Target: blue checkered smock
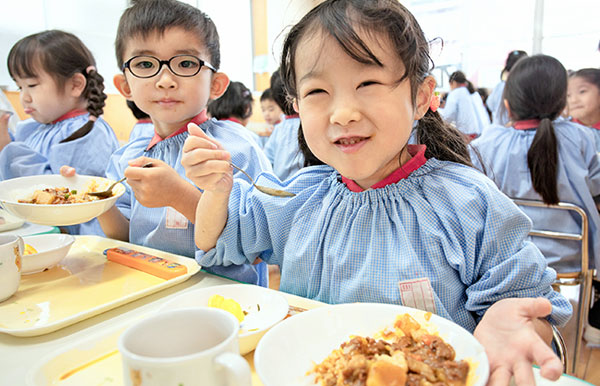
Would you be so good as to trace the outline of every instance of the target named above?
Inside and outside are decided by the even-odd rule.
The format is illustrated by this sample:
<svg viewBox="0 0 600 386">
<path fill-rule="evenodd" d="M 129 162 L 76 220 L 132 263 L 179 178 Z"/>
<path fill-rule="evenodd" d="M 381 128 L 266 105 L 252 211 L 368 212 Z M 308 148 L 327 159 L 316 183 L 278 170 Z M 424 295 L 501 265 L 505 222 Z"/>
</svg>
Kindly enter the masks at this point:
<svg viewBox="0 0 600 386">
<path fill-rule="evenodd" d="M 429 158 L 426 163 L 403 180 L 379 189 L 357 193 L 349 190 L 340 180 L 339 174 L 329 166 L 316 166 L 303 169 L 286 182 L 285 188 L 297 194 L 294 198 L 268 197 L 241 180 L 235 181 L 230 200 L 227 224 L 215 247 L 209 251 L 197 251 L 196 260 L 206 266 L 253 261 L 258 254 L 269 263 L 281 265 L 281 291 L 329 303 L 370 302 L 402 304 L 399 283 L 417 278 L 429 278 L 433 289 L 436 312 L 473 332 L 479 317 L 495 302 L 506 297 L 546 297 L 554 304 L 550 322 L 563 325 L 571 315 L 571 307 L 567 300 L 550 288 L 556 273 L 547 267 L 545 260 L 535 245 L 525 240 L 531 224 L 528 218 L 485 176 L 473 168 Z M 271 178 L 264 173 L 257 182 L 266 186 Z"/>
<path fill-rule="evenodd" d="M 300 118 L 291 117 L 284 120 L 280 123 L 276 125 L 272 133 L 264 146 L 264 150 L 265 154 L 271 163 L 273 167 L 274 174 L 279 177 L 282 181 L 288 178 L 304 166 L 304 158 L 299 149 L 298 142 L 298 131 L 300 124 Z"/>
<path fill-rule="evenodd" d="M 116 204 L 125 217 L 130 220 L 129 231 L 129 242 L 146 246 L 193 258 L 195 253 L 194 228 L 192 223 L 188 223 L 187 229 L 167 229 L 166 224 L 167 207 L 153 208 L 145 207 L 138 202 L 128 184 L 124 183 L 126 191 L 118 200 Z M 245 128 L 231 124 L 227 121 L 218 121 L 211 119 L 199 125 L 209 136 L 218 140 L 231 154 L 232 161 L 238 166 L 245 169 L 253 178 L 264 171 L 272 171 L 270 164 L 259 147 L 253 140 Z M 187 131 L 172 137 L 164 139 L 147 151 L 145 150 L 152 138 L 143 136 L 127 144 L 115 152 L 112 157 L 106 173 L 109 178 L 117 180 L 123 176 L 124 171 L 128 166 L 128 161 L 143 156 L 161 160 L 175 169 L 182 177 L 190 182 L 185 176 L 185 171 L 181 163 L 182 149 L 185 139 L 190 135 Z M 213 267 L 209 271 L 241 281 L 266 286 L 268 282 L 268 274 L 266 264 L 251 265 L 247 263 L 225 267 Z M 234 178 L 246 178 L 244 175 L 234 170 Z"/>
</svg>

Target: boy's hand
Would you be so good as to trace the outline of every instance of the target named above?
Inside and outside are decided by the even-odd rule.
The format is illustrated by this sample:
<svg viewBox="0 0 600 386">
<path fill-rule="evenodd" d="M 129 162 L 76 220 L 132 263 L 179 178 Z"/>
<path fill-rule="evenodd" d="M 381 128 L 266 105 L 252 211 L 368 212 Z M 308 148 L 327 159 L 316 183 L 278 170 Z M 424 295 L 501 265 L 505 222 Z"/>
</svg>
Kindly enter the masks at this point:
<svg viewBox="0 0 600 386">
<path fill-rule="evenodd" d="M 562 373 L 562 363 L 549 346 L 539 335 L 535 328 L 550 328 L 545 320 L 540 320 L 551 313 L 552 309 L 551 303 L 546 298 L 511 298 L 498 301 L 489 308 L 475 330 L 474 335 L 485 348 L 490 364 L 490 377 L 488 381 L 488 386 L 508 385 L 513 375 L 517 385 L 534 385 L 532 366 L 532 362 L 540 366 L 540 374 L 545 378 L 552 380 L 558 379 Z"/>
<path fill-rule="evenodd" d="M 63 165 L 60 169 L 60 174 L 64 177 L 71 177 L 75 176 L 76 172 L 76 169 L 72 167 L 67 165 Z"/>
<path fill-rule="evenodd" d="M 190 123 L 188 127 L 190 135 L 186 140 L 183 149 L 182 164 L 186 171 L 186 176 L 195 184 L 200 188 L 206 191 L 211 191 L 228 193 L 232 190 L 233 178 L 232 168 L 230 164 L 230 153 L 224 150 L 222 146 L 215 140 L 207 136 L 197 125 Z"/>
<path fill-rule="evenodd" d="M 138 201 L 144 206 L 153 208 L 154 207 L 174 206 L 173 203 L 177 199 L 184 184 L 191 185 L 180 176 L 174 169 L 164 162 L 159 160 L 146 157 L 139 157 L 128 162 L 130 166 L 125 169 L 124 174 Z M 152 167 L 142 168 L 142 166 L 152 162 Z"/>
<path fill-rule="evenodd" d="M 8 123 L 11 116 L 12 115 L 8 113 L 4 113 L 0 112 L 0 150 L 2 150 L 7 144 L 11 142 L 11 139 L 8 130 Z"/>
</svg>

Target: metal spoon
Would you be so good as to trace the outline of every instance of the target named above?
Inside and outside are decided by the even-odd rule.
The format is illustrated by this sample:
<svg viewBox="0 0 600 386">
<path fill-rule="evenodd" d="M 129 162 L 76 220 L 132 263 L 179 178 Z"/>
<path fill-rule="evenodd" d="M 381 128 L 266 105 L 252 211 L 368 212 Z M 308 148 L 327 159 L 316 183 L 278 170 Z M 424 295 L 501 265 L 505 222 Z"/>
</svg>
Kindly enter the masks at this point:
<svg viewBox="0 0 600 386">
<path fill-rule="evenodd" d="M 104 191 L 96 192 L 91 192 L 87 193 L 88 195 L 95 196 L 101 198 L 107 198 L 112 196 L 112 189 L 118 184 L 126 180 L 126 177 L 124 177 L 110 185 L 109 188 Z M 144 165 L 143 164 L 142 168 L 148 168 L 153 166 L 152 163 L 148 163 Z"/>
<path fill-rule="evenodd" d="M 293 193 L 278 189 L 257 185 L 252 177 L 242 169 L 231 162 L 230 161 L 231 166 L 238 170 L 248 177 L 253 186 L 258 190 L 264 193 L 272 196 L 281 197 L 292 197 L 296 195 Z"/>
</svg>

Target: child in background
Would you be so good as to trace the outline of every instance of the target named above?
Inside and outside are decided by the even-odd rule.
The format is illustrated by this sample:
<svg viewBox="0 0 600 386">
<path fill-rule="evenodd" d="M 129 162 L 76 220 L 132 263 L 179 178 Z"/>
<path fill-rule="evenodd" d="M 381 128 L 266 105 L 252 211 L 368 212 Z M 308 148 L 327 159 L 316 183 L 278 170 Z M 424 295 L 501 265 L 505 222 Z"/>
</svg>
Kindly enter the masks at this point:
<svg viewBox="0 0 600 386">
<path fill-rule="evenodd" d="M 595 138 L 596 150 L 600 153 L 600 69 L 592 68 L 585 68 L 572 73 L 569 78 L 567 95 L 568 111 L 574 122 L 579 123 L 592 129 Z"/>
<path fill-rule="evenodd" d="M 0 152 L 0 180 L 32 175 L 58 174 L 62 165 L 73 165 L 83 175 L 103 176 L 111 154 L 120 146 L 112 129 L 101 117 L 105 103 L 103 77 L 97 72 L 93 55 L 83 43 L 73 34 L 57 30 L 50 30 L 27 36 L 16 43 L 12 48 L 7 59 L 9 72 L 20 90 L 20 100 L 24 110 L 31 118 L 20 122 L 17 127 L 14 141 L 6 144 Z M 70 234 L 103 234 L 97 221 L 93 220 L 88 223 L 66 227 Z"/>
<path fill-rule="evenodd" d="M 182 161 L 193 182 L 205 189 L 199 202 L 196 218 L 197 261 L 207 266 L 253 261 L 260 254 L 265 261 L 281 265 L 281 291 L 330 303 L 375 302 L 409 305 L 403 293 L 426 294 L 415 301 L 426 309 L 452 320 L 475 334 L 486 349 L 491 368 L 490 384 L 508 384 L 513 373 L 517 384 L 533 384 L 532 360 L 541 366 L 541 375 L 555 380 L 562 372 L 562 365 L 544 340 L 550 341 L 550 324 L 565 324 L 571 313 L 570 303 L 550 287 L 556 276 L 533 243 L 526 241 L 531 222 L 487 177 L 472 168 L 464 137 L 431 109 L 434 87 L 427 41 L 413 15 L 397 1 L 325 0 L 293 27 L 284 42 L 281 75 L 301 117 L 300 146 L 310 165 L 286 181 L 285 189 L 297 194 L 294 198 L 267 197 L 241 179 L 233 180 L 227 164 L 228 154 L 218 149 L 218 143 L 191 126 Z M 407 145 L 415 123 L 417 145 Z"/>
<path fill-rule="evenodd" d="M 154 133 L 154 128 L 150 116 L 138 108 L 136 104 L 132 100 L 127 100 L 126 103 L 128 107 L 134 116 L 137 120 L 137 122 L 131 130 L 128 142 L 130 142 L 140 137 L 153 137 Z"/>
<path fill-rule="evenodd" d="M 481 98 L 474 88 L 471 82 L 467 80 L 465 74 L 460 71 L 453 72 L 449 79 L 450 89 L 445 102 L 444 107 L 439 109 L 439 112 L 445 120 L 453 124 L 466 136 L 468 141 L 473 139 L 480 135 L 484 127 L 489 126 L 489 119 L 485 116 L 485 112 L 482 104 Z M 478 105 L 482 105 L 480 109 Z"/>
<path fill-rule="evenodd" d="M 261 106 L 261 110 L 266 123 L 269 125 L 266 131 L 262 135 L 267 137 L 271 135 L 275 125 L 281 122 L 283 116 L 284 116 L 283 112 L 276 102 L 273 96 L 271 88 L 266 88 L 261 95 L 260 100 Z"/>
<path fill-rule="evenodd" d="M 272 133 L 264 147 L 265 154 L 272 164 L 275 175 L 283 181 L 287 179 L 304 166 L 304 159 L 298 147 L 298 132 L 300 125 L 300 119 L 298 115 L 294 110 L 287 96 L 281 77 L 280 71 L 278 70 L 273 73 L 270 84 L 273 97 L 278 105 L 285 115 L 285 119 L 280 123 L 276 125 Z"/>
<path fill-rule="evenodd" d="M 114 83 L 124 97 L 134 101 L 138 107 L 150 115 L 155 129 L 154 137 L 138 139 L 125 145 L 113 154 L 107 170 L 107 176 L 115 180 L 127 176 L 126 191 L 111 209 L 98 218 L 103 229 L 108 237 L 191 257 L 195 254 L 193 224 L 195 211 L 201 192 L 185 177 L 181 159 L 183 143 L 188 136 L 187 126 L 190 121 L 197 124 L 207 135 L 220 141 L 231 155 L 232 161 L 254 177 L 264 170 L 271 171 L 269 162 L 244 128 L 224 121 L 207 120 L 206 106 L 209 99 L 218 98 L 226 90 L 229 80 L 225 74 L 217 71 L 220 64 L 219 38 L 215 25 L 209 17 L 197 8 L 175 0 L 141 0 L 134 2 L 121 16 L 115 42 L 117 61 L 123 73 L 115 76 Z M 210 271 L 242 281 L 266 286 L 268 277 L 265 263 L 255 266 L 248 263 L 214 268 Z"/>
<path fill-rule="evenodd" d="M 509 122 L 509 118 L 506 110 L 504 104 L 503 92 L 506 79 L 507 79 L 512 68 L 520 59 L 527 57 L 527 52 L 519 50 L 514 50 L 509 53 L 505 62 L 505 66 L 501 72 L 501 81 L 495 87 L 489 96 L 486 101 L 486 105 L 492 113 L 492 123 L 498 125 L 506 126 Z"/>
<path fill-rule="evenodd" d="M 248 123 L 253 111 L 253 99 L 251 91 L 241 82 L 231 81 L 224 94 L 218 98 L 209 102 L 207 108 L 208 116 L 220 120 L 226 120 L 245 127 Z M 258 145 L 262 147 L 262 140 L 257 134 L 252 131 L 248 130 L 249 134 Z"/>
<path fill-rule="evenodd" d="M 483 161 L 483 169 L 493 178 L 500 189 L 510 197 L 524 199 L 541 200 L 548 204 L 566 202 L 574 204 L 585 210 L 588 218 L 590 268 L 600 268 L 600 217 L 594 201 L 600 199 L 600 166 L 592 135 L 588 129 L 563 119 L 557 119 L 563 110 L 567 99 L 567 72 L 559 61 L 549 56 L 538 55 L 521 59 L 513 68 L 505 86 L 504 94 L 512 127 L 508 128 L 498 125 L 493 126 L 471 144 L 479 151 Z M 532 237 L 532 241 L 539 247 L 551 266 L 559 272 L 579 272 L 581 251 L 579 242 L 538 237 Z M 538 229 L 579 234 L 581 228 L 580 217 L 565 211 L 530 207 L 521 207 Z M 596 304 L 595 312 L 590 312 L 588 325 L 585 331 L 586 341 L 600 344 L 600 304 Z M 583 103 L 576 99 L 573 101 L 576 111 L 581 111 Z M 578 92 L 576 87 L 570 94 Z M 537 87 L 540 83 L 546 87 Z"/>
</svg>

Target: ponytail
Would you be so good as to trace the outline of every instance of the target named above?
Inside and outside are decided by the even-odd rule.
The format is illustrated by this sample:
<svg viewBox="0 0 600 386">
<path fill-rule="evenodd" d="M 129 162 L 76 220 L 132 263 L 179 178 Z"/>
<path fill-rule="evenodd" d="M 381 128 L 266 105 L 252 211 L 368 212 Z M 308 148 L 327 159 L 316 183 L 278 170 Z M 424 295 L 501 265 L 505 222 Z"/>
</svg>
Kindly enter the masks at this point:
<svg viewBox="0 0 600 386">
<path fill-rule="evenodd" d="M 435 158 L 439 160 L 456 162 L 468 166 L 472 165 L 467 146 L 468 146 L 464 135 L 453 126 L 444 121 L 440 114 L 429 109 L 421 120 L 419 120 L 416 129 L 416 137 L 417 143 L 426 145 L 425 157 L 430 158 Z"/>
<path fill-rule="evenodd" d="M 527 154 L 527 160 L 534 190 L 539 193 L 546 204 L 556 204 L 559 202 L 557 185 L 558 165 L 558 144 L 552 121 L 547 117 L 542 119 Z"/>
<path fill-rule="evenodd" d="M 85 69 L 84 73 L 86 77 L 86 86 L 82 94 L 82 95 L 87 101 L 87 110 L 89 113 L 89 120 L 80 128 L 64 139 L 59 142 L 64 143 L 72 141 L 85 136 L 92 130 L 97 119 L 103 112 L 103 110 L 107 96 L 104 91 L 103 77 L 99 74 L 94 66 L 90 66 Z"/>
</svg>

